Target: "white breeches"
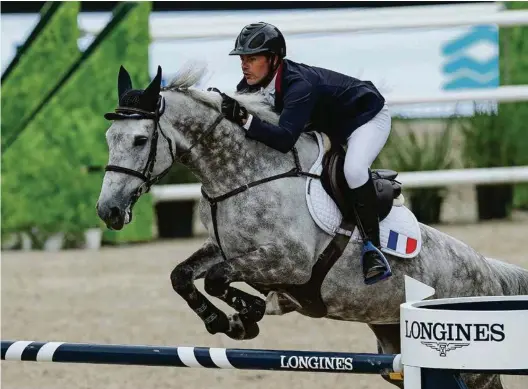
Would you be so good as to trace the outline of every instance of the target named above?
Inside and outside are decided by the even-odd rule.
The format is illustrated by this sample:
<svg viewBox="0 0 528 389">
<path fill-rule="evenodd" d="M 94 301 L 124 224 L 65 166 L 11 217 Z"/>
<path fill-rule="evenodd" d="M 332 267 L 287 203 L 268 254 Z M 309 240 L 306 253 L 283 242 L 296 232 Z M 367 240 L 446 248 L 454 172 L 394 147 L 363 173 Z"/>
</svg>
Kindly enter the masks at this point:
<svg viewBox="0 0 528 389">
<path fill-rule="evenodd" d="M 355 130 L 347 140 L 347 150 L 344 165 L 344 172 L 345 178 L 350 188 L 353 189 L 361 186 L 367 182 L 369 177 L 368 170 L 373 162 L 381 151 L 387 140 L 391 130 L 391 116 L 386 104 L 385 104 L 381 111 L 371 120 Z"/>
</svg>

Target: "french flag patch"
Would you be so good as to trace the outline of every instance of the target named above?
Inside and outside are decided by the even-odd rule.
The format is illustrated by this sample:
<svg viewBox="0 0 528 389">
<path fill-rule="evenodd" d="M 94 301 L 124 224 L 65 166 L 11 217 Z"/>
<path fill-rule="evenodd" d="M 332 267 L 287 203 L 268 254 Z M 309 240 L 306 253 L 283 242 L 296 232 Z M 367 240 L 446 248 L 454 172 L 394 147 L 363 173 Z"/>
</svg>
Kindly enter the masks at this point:
<svg viewBox="0 0 528 389">
<path fill-rule="evenodd" d="M 390 230 L 387 244 L 387 248 L 388 248 L 399 253 L 409 254 L 415 252 L 417 245 L 417 240 L 410 237 L 404 235 L 393 230 Z"/>
</svg>

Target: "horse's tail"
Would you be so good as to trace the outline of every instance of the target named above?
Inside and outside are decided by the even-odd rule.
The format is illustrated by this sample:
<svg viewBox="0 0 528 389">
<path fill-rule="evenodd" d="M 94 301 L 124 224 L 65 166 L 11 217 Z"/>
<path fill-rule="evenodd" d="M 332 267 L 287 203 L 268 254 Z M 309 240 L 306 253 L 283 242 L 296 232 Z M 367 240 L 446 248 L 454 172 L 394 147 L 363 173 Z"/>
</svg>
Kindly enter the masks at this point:
<svg viewBox="0 0 528 389">
<path fill-rule="evenodd" d="M 516 265 L 492 258 L 486 258 L 488 262 L 499 278 L 500 283 L 501 283 L 504 295 L 528 295 L 528 270 Z"/>
</svg>

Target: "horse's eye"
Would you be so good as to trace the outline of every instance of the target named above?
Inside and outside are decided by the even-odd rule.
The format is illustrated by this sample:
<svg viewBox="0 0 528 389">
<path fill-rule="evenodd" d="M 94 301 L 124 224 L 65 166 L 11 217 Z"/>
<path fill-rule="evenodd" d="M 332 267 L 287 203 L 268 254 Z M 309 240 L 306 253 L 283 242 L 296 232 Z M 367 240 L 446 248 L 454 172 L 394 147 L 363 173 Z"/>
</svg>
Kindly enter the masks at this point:
<svg viewBox="0 0 528 389">
<path fill-rule="evenodd" d="M 142 146 L 146 144 L 148 139 L 148 137 L 144 136 L 135 136 L 134 141 L 134 146 Z"/>
</svg>

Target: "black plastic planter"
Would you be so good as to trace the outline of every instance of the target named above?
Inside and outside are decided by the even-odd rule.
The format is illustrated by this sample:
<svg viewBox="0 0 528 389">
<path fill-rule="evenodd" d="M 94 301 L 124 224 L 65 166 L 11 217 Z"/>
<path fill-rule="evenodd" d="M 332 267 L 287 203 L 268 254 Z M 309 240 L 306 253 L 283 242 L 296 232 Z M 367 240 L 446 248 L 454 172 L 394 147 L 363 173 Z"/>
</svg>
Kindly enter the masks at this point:
<svg viewBox="0 0 528 389">
<path fill-rule="evenodd" d="M 513 185 L 509 184 L 503 184 L 501 185 L 477 185 L 476 187 L 478 208 L 478 216 L 479 220 L 504 219 L 508 217 L 513 203 Z"/>
<path fill-rule="evenodd" d="M 437 189 L 423 189 L 419 190 L 413 190 L 410 194 L 411 209 L 419 221 L 424 224 L 439 224 L 442 204 L 444 199 Z"/>
<path fill-rule="evenodd" d="M 191 237 L 193 233 L 193 214 L 195 201 L 193 200 L 183 201 L 161 202 L 155 205 L 157 218 L 158 234 L 159 238 L 182 238 Z"/>
</svg>

